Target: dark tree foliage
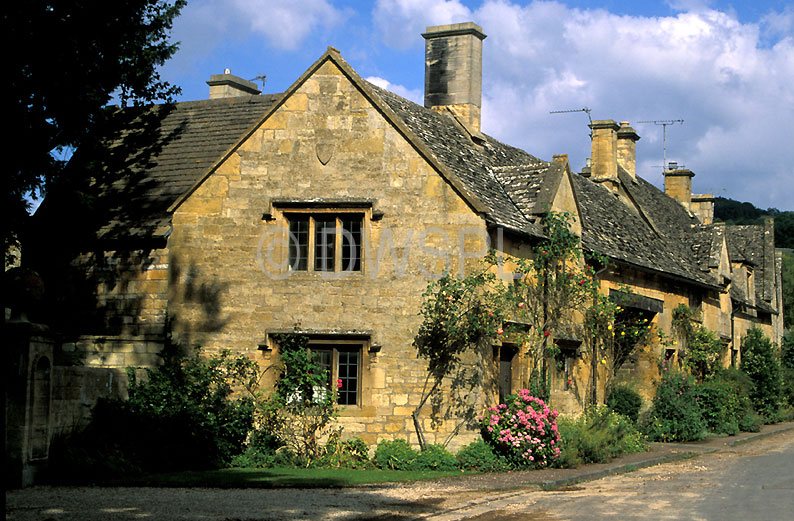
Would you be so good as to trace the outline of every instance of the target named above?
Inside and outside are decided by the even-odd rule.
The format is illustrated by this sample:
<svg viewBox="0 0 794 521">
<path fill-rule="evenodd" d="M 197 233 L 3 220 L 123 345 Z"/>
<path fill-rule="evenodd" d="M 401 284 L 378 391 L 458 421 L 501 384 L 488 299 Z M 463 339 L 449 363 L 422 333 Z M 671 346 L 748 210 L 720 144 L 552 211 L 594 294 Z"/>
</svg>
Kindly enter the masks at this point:
<svg viewBox="0 0 794 521">
<path fill-rule="evenodd" d="M 139 105 L 159 100 L 171 102 L 180 89 L 161 80 L 156 69 L 176 52 L 176 45 L 169 41 L 169 33 L 174 19 L 187 0 L 129 0 L 109 2 L 100 0 L 26 0 L 19 2 L 7 2 L 3 8 L 2 32 L 5 37 L 5 107 L 3 111 L 7 128 L 12 130 L 6 137 L 6 167 L 3 177 L 3 242 L 6 255 L 24 230 L 29 204 L 25 197 L 29 193 L 43 193 L 57 183 L 69 183 L 63 174 L 62 153 L 78 146 L 92 131 L 112 96 L 117 94 L 122 105 Z"/>
</svg>

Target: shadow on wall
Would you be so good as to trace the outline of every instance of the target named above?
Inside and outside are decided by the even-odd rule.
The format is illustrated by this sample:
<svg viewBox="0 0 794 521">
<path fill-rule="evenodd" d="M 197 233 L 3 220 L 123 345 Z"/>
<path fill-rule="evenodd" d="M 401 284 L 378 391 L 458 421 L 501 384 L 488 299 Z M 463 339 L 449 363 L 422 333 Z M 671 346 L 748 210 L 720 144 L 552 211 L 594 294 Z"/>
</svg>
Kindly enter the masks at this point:
<svg viewBox="0 0 794 521">
<path fill-rule="evenodd" d="M 158 180 L 146 174 L 165 145 L 179 138 L 185 126 L 178 122 L 165 130 L 162 123 L 174 107 L 166 105 L 153 108 L 132 108 L 108 111 L 105 118 L 97 123 L 93 135 L 101 138 L 88 138 L 81 144 L 57 182 L 49 184 L 46 197 L 22 237 L 23 266 L 37 271 L 43 279 L 46 293 L 44 301 L 31 318 L 35 322 L 45 323 L 66 334 L 119 334 L 127 321 L 113 317 L 135 316 L 140 310 L 141 301 L 123 287 L 130 282 L 131 269 L 144 269 L 153 252 L 165 246 L 165 238 L 156 235 L 166 223 L 167 193 L 157 196 Z M 99 298 L 117 294 L 119 298 Z M 142 335 L 151 331 L 137 331 Z"/>
<path fill-rule="evenodd" d="M 229 283 L 221 281 L 214 277 L 207 277 L 195 263 L 184 266 L 181 258 L 177 255 L 171 255 L 169 262 L 169 328 L 175 342 L 188 346 L 200 345 L 204 335 L 222 331 L 230 321 L 229 315 L 223 313 L 222 300 L 229 287 Z"/>
</svg>

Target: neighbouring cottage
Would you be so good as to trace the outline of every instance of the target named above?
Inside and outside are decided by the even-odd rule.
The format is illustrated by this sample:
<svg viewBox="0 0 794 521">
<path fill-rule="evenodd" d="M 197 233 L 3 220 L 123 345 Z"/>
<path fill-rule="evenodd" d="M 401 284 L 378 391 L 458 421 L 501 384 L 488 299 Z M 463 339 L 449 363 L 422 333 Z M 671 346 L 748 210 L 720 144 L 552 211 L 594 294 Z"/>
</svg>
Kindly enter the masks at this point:
<svg viewBox="0 0 794 521">
<path fill-rule="evenodd" d="M 427 28 L 424 108 L 363 80 L 332 47 L 282 94 L 261 95 L 254 84 L 227 73 L 210 78 L 210 99 L 119 111 L 109 122 L 101 145 L 78 150 L 68 167 L 75 175 L 90 176 L 103 189 L 88 215 L 77 215 L 70 200 L 53 192 L 37 214 L 38 230 L 24 250 L 26 264 L 41 273 L 47 288 L 48 325 L 60 334 L 53 344 L 50 430 L 83 416 L 98 395 L 124 393 L 123 367 L 156 365 L 166 335 L 210 354 L 228 348 L 269 366 L 278 354 L 272 335 L 297 328 L 311 337 L 311 345 L 342 385 L 340 422 L 346 433 L 372 443 L 397 436 L 416 442 L 411 417 L 427 373 L 412 344 L 420 322 L 418 313 L 428 280 L 446 270 L 467 270 L 491 247 L 512 255 L 525 255 L 542 234 L 540 218 L 550 210 L 568 212 L 577 218 L 572 227 L 586 249 L 606 255 L 611 262 L 599 275 L 603 293 L 617 292 L 623 284 L 634 292 L 630 305 L 669 335 L 673 309 L 683 303 L 701 311 L 703 324 L 718 333 L 725 346 L 724 365 L 738 363 L 740 339 L 755 322 L 777 343 L 782 335 L 780 260 L 774 249 L 772 219 L 761 226 L 732 227 L 713 222 L 713 197 L 691 194 L 692 172 L 672 165 L 665 173 L 665 193 L 635 174 L 636 132 L 626 123 L 605 120 L 592 122 L 592 163 L 580 173 L 572 172 L 565 154 L 546 161 L 491 138 L 480 129 L 482 28 L 472 23 Z M 593 395 L 603 401 L 604 387 L 590 388 L 591 359 L 577 338 L 558 338 L 562 350 L 552 378 L 552 401 L 557 408 L 574 414 Z M 494 348 L 494 397 L 528 385 L 527 362 L 506 343 Z M 622 368 L 621 377 L 632 381 L 649 397 L 660 356 L 676 357 L 660 345 L 636 356 Z M 446 437 L 448 427 L 429 428 L 429 442 Z M 82 365 L 64 366 L 66 356 L 82 358 Z M 30 359 L 34 371 L 43 363 Z"/>
</svg>

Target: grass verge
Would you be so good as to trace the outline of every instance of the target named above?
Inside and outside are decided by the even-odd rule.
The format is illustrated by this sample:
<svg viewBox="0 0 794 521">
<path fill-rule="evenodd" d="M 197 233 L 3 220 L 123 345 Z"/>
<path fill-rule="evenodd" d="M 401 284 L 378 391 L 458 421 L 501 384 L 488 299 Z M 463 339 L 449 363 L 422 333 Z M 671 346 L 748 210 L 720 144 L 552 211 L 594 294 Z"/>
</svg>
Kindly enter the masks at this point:
<svg viewBox="0 0 794 521">
<path fill-rule="evenodd" d="M 291 487 L 300 488 L 343 487 L 390 482 L 406 482 L 438 478 L 456 475 L 461 475 L 461 471 L 408 471 L 329 469 L 294 469 L 290 468 L 248 469 L 232 468 L 217 470 L 155 474 L 114 480 L 106 484 L 110 486 L 238 488 L 268 488 Z"/>
</svg>

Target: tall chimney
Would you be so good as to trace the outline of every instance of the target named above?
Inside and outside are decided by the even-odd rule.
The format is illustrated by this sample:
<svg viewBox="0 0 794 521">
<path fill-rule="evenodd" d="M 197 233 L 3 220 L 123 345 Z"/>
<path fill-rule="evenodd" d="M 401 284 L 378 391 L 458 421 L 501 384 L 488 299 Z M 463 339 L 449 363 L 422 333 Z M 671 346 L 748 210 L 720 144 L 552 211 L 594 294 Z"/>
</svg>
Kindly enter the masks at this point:
<svg viewBox="0 0 794 521">
<path fill-rule="evenodd" d="M 624 121 L 620 123 L 620 127 L 617 133 L 617 162 L 630 174 L 632 178 L 636 179 L 636 143 L 640 138 L 634 129 L 630 126 L 629 122 Z"/>
<path fill-rule="evenodd" d="M 591 157 L 592 157 L 591 176 L 591 180 L 601 183 L 606 182 L 608 187 L 613 190 L 616 190 L 618 185 L 617 168 L 617 133 L 620 128 L 616 122 L 612 120 L 599 120 L 591 122 L 590 126 L 592 130 Z"/>
<path fill-rule="evenodd" d="M 258 95 L 261 91 L 258 89 L 256 84 L 252 82 L 231 74 L 229 69 L 225 69 L 224 74 L 211 75 L 210 81 L 205 82 L 210 86 L 209 99 L 214 99 L 234 97 L 254 95 Z"/>
<path fill-rule="evenodd" d="M 425 54 L 425 107 L 440 111 L 448 108 L 460 119 L 476 131 L 480 132 L 480 123 L 482 88 L 482 40 L 486 37 L 481 27 L 471 22 L 428 27 L 422 36 L 426 39 Z"/>
<path fill-rule="evenodd" d="M 668 170 L 664 171 L 665 183 L 665 193 L 669 196 L 680 202 L 687 210 L 691 210 L 692 195 L 691 191 L 692 179 L 695 175 L 691 170 L 678 168 L 677 163 L 670 162 Z"/>
</svg>

